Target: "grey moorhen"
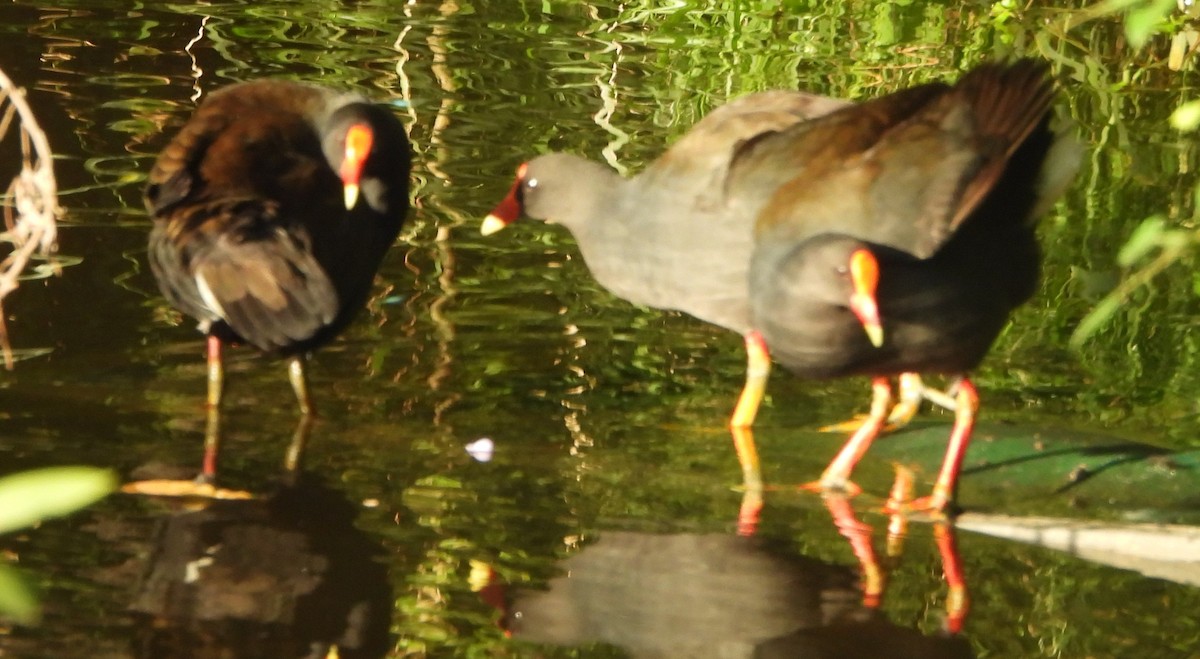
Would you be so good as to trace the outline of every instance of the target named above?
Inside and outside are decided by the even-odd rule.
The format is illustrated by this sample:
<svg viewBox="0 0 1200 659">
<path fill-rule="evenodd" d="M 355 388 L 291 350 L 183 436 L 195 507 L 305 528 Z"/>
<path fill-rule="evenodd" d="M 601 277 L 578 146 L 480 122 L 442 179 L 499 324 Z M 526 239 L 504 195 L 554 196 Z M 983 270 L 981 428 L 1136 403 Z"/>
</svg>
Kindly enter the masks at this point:
<svg viewBox="0 0 1200 659">
<path fill-rule="evenodd" d="M 748 364 L 746 384 L 729 423 L 734 428 L 748 428 L 754 421 L 771 364 L 757 336 L 751 334 L 750 302 L 746 288 L 753 245 L 753 218 L 729 212 L 723 186 L 738 150 L 748 142 L 846 106 L 848 102 L 800 92 L 770 91 L 749 95 L 727 103 L 706 116 L 645 171 L 627 180 L 606 166 L 568 154 L 554 153 L 541 156 L 521 165 L 509 195 L 490 213 L 480 229 L 485 236 L 496 232 L 523 216 L 564 224 L 573 233 L 591 273 L 609 291 L 636 304 L 684 312 L 702 320 L 741 333 L 746 339 Z"/>
<path fill-rule="evenodd" d="M 722 534 L 654 534 L 602 529 L 595 538 L 564 560 L 557 575 L 542 589 L 514 589 L 505 621 L 514 638 L 527 642 L 570 647 L 599 644 L 618 646 L 629 657 L 728 657 L 830 659 L 878 658 L 963 659 L 972 657 L 970 640 L 954 633 L 926 633 L 888 619 L 876 603 L 871 603 L 854 569 L 786 551 L 770 541 Z"/>
<path fill-rule="evenodd" d="M 364 306 L 381 261 L 399 232 L 407 212 L 411 151 L 403 125 L 388 109 L 354 95 L 305 84 L 270 80 L 236 84 L 214 92 L 158 156 L 145 190 L 145 203 L 154 224 L 149 237 L 149 264 L 163 294 L 174 307 L 197 320 L 208 341 L 208 409 L 218 410 L 223 386 L 222 343 L 243 343 L 289 360 L 289 375 L 304 418 L 312 412 L 304 369 L 306 353 L 332 340 Z M 217 439 L 210 420 L 201 479 L 210 482 L 216 474 Z"/>
</svg>

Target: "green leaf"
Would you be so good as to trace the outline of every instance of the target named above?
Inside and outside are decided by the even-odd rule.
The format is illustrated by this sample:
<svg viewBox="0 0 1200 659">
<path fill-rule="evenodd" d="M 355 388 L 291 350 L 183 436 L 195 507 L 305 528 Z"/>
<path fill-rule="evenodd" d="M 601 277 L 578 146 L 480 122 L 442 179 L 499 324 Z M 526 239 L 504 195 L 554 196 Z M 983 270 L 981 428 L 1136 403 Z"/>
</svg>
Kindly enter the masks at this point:
<svg viewBox="0 0 1200 659">
<path fill-rule="evenodd" d="M 21 624 L 30 625 L 37 623 L 40 617 L 40 609 L 36 595 L 17 570 L 6 564 L 0 562 L 0 618 L 9 618 Z"/>
<path fill-rule="evenodd" d="M 1177 108 L 1172 114 L 1170 118 L 1170 125 L 1177 130 L 1187 132 L 1192 131 L 1200 127 L 1200 99 L 1185 103 Z"/>
<path fill-rule="evenodd" d="M 1073 333 L 1070 339 L 1070 345 L 1074 348 L 1078 348 L 1115 314 L 1120 307 L 1122 301 L 1120 297 L 1115 295 L 1110 295 L 1102 300 L 1080 323 Z"/>
<path fill-rule="evenodd" d="M 1156 215 L 1143 221 L 1133 232 L 1117 254 L 1117 262 L 1124 267 L 1129 267 L 1161 244 L 1161 240 L 1164 233 L 1165 221 L 1162 216 Z"/>
<path fill-rule="evenodd" d="M 0 534 L 29 526 L 45 519 L 68 514 L 102 498 L 115 489 L 117 481 L 114 473 L 109 470 L 84 466 L 64 466 L 47 468 L 18 473 L 0 479 Z"/>
<path fill-rule="evenodd" d="M 1130 9 L 1126 17 L 1125 25 L 1127 38 L 1135 48 L 1139 48 L 1154 34 L 1159 30 L 1168 14 L 1176 5 L 1176 0 L 1149 0 Z"/>
</svg>

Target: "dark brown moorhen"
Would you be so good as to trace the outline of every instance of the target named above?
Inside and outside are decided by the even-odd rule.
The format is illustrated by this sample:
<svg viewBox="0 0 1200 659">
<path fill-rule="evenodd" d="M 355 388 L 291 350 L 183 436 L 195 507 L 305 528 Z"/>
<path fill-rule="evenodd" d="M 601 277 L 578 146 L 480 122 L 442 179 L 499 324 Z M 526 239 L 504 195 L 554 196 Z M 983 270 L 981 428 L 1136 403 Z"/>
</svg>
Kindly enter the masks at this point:
<svg viewBox="0 0 1200 659">
<path fill-rule="evenodd" d="M 875 378 L 872 413 L 819 479 L 821 488 L 854 489 L 849 474 L 885 421 L 890 397 L 889 376 L 912 371 L 959 375 L 955 427 L 932 496 L 917 501 L 915 508 L 943 511 L 950 500 L 971 432 L 979 399 L 966 373 L 979 364 L 1014 309 L 1034 293 L 1041 263 L 1033 220 L 1060 194 L 1074 169 L 1050 151 L 1055 139 L 1049 127 L 1049 107 L 1054 93 L 1044 65 L 1024 59 L 1010 65 L 982 65 L 953 85 L 930 84 L 888 95 L 764 137 L 739 149 L 726 182 L 733 208 L 757 216 L 756 245 L 751 262 L 750 290 L 753 324 L 777 361 L 801 376 L 817 378 L 869 375 Z"/>
<path fill-rule="evenodd" d="M 202 507 L 186 502 L 157 515 L 153 536 L 139 539 L 139 576 L 127 608 L 130 652 L 121 656 L 149 659 L 177 658 L 204 659 L 243 657 L 377 659 L 386 655 L 391 647 L 389 629 L 395 602 L 380 541 L 357 527 L 354 519 L 362 507 L 339 489 L 303 472 L 292 482 L 251 501 L 206 501 Z"/>
<path fill-rule="evenodd" d="M 388 109 L 357 96 L 294 82 L 258 81 L 234 85 L 214 92 L 160 154 L 149 177 L 144 200 L 154 223 L 149 239 L 149 262 L 163 294 L 174 307 L 199 320 L 200 330 L 208 335 L 208 407 L 215 415 L 222 391 L 221 343 L 247 343 L 265 352 L 289 358 L 289 373 L 304 419 L 312 412 L 304 369 L 305 353 L 332 340 L 364 305 L 382 258 L 398 235 L 407 211 L 410 148 L 404 127 Z M 211 417 L 200 481 L 211 482 L 216 473 L 216 430 Z"/>
<path fill-rule="evenodd" d="M 771 364 L 757 339 L 752 340 L 747 282 L 753 242 L 753 217 L 729 212 L 724 186 L 733 156 L 743 143 L 846 106 L 849 102 L 799 92 L 771 91 L 746 96 L 723 105 L 705 117 L 644 172 L 626 180 L 604 165 L 563 153 L 546 154 L 523 164 L 509 194 L 485 220 L 480 230 L 488 236 L 523 216 L 561 223 L 572 232 L 593 275 L 607 290 L 634 303 L 662 309 L 678 310 L 747 336 L 748 367 L 746 384 L 729 424 L 735 428 L 746 428 L 753 424 Z M 703 230 L 685 231 L 684 222 Z"/>
</svg>

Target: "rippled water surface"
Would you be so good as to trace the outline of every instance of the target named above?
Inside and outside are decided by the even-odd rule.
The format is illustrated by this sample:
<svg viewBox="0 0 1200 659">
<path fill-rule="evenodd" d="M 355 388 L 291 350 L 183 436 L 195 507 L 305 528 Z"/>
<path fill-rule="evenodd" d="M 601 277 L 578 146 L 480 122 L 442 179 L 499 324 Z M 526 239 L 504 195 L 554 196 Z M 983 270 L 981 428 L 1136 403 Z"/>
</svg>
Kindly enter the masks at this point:
<svg viewBox="0 0 1200 659">
<path fill-rule="evenodd" d="M 144 259 L 148 224 L 139 195 L 154 156 L 203 95 L 231 82 L 270 76 L 322 82 L 393 102 L 415 145 L 413 212 L 382 270 L 368 314 L 314 359 L 311 371 L 319 409 L 304 485 L 267 503 L 189 509 L 121 494 L 74 516 L 0 539 L 0 549 L 40 585 L 46 614 L 39 628 L 0 627 L 0 657 L 305 656 L 312 636 L 339 640 L 340 656 L 749 656 L 756 644 L 763 656 L 1200 657 L 1197 588 L 968 532 L 956 536 L 971 606 L 958 637 L 946 637 L 947 584 L 931 527 L 914 523 L 900 558 L 886 558 L 882 534 L 874 540 L 892 574 L 879 608 L 864 607 L 858 560 L 819 497 L 789 487 L 818 475 L 842 438 L 813 430 L 866 407 L 867 382 L 810 383 L 776 372 L 755 430 L 769 489 L 755 541 L 736 537 L 740 472 L 724 425 L 745 371 L 740 337 L 688 318 L 634 307 L 594 283 L 565 230 L 531 221 L 484 240 L 477 222 L 506 192 L 517 163 L 546 150 L 570 150 L 636 173 L 711 108 L 751 90 L 793 87 L 860 99 L 931 79 L 952 78 L 975 61 L 1017 53 L 1050 59 L 1064 88 L 1056 112 L 1074 122 L 1086 149 L 1078 182 L 1042 225 L 1046 249 L 1045 284 L 1004 333 L 978 375 L 984 416 L 962 485 L 961 502 L 969 511 L 1198 523 L 1195 472 L 1199 345 L 1191 271 L 1172 268 L 1079 351 L 1068 348 L 1067 336 L 1117 276 L 1113 256 L 1133 227 L 1153 212 L 1178 222 L 1191 216 L 1197 151 L 1167 128 L 1166 117 L 1197 75 L 1166 70 L 1162 43 L 1128 53 L 1116 23 L 1094 22 L 1065 33 L 1066 9 L 1026 16 L 1035 33 L 974 3 L 686 2 L 313 2 L 139 4 L 93 1 L 0 4 L 0 67 L 25 88 L 53 146 L 65 214 L 60 253 L 82 260 L 51 280 L 28 282 L 4 304 L 15 346 L 50 349 L 0 377 L 0 474 L 54 464 L 106 465 L 128 479 L 146 468 L 197 467 L 204 428 L 202 338 L 160 298 Z M 223 483 L 271 493 L 297 416 L 283 365 L 243 350 L 231 350 L 224 420 Z M 952 418 L 927 411 L 911 430 L 881 442 L 856 475 L 869 492 L 857 515 L 882 532 L 887 520 L 875 511 L 899 459 L 931 473 Z M 496 442 L 494 460 L 475 462 L 463 447 L 484 436 Z M 567 594 L 555 579 L 565 569 L 588 577 Z M 197 569 L 214 585 L 181 596 Z"/>
</svg>

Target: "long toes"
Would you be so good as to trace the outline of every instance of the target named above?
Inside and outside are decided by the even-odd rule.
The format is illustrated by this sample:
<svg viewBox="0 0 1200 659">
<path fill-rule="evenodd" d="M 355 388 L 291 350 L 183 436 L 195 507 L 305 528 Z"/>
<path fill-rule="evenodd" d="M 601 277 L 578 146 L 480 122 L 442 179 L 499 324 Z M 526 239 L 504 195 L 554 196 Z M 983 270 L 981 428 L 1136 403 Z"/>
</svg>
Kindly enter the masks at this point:
<svg viewBox="0 0 1200 659">
<path fill-rule="evenodd" d="M 154 479 L 127 483 L 121 487 L 121 492 L 146 496 L 230 500 L 254 499 L 254 495 L 245 491 L 220 488 L 211 483 L 201 479 L 185 480 Z"/>
<path fill-rule="evenodd" d="M 858 485 L 848 480 L 837 480 L 829 479 L 809 482 L 799 485 L 798 489 L 824 494 L 831 493 L 849 497 L 857 496 L 863 491 Z"/>
</svg>

